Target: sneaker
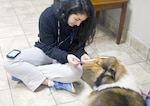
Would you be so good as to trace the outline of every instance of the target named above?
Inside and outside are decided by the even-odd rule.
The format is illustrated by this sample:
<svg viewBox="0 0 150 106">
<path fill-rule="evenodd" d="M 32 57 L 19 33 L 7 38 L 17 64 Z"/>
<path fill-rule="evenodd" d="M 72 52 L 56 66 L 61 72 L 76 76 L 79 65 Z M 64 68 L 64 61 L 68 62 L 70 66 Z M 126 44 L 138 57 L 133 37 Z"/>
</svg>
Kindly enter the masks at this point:
<svg viewBox="0 0 150 106">
<path fill-rule="evenodd" d="M 150 91 L 149 91 L 146 97 L 145 102 L 146 102 L 146 106 L 150 106 Z"/>
<path fill-rule="evenodd" d="M 13 75 L 11 79 L 14 81 L 19 81 L 21 80 L 15 77 Z"/>
<path fill-rule="evenodd" d="M 75 90 L 72 83 L 66 83 L 58 82 L 54 81 L 54 84 L 51 89 L 61 90 L 65 90 L 71 92 L 75 92 Z"/>
</svg>

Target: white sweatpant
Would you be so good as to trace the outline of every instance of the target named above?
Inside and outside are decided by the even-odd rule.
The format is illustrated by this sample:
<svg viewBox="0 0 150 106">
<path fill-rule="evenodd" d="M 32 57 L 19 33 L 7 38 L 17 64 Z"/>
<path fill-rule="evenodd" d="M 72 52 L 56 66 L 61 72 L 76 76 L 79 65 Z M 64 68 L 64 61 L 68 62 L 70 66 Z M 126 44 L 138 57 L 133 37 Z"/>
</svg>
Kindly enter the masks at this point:
<svg viewBox="0 0 150 106">
<path fill-rule="evenodd" d="M 6 70 L 7 71 L 12 75 L 22 80 L 25 85 L 30 89 L 33 91 L 35 91 L 42 83 L 46 78 L 53 81 L 58 81 L 66 83 L 74 82 L 79 80 L 81 76 L 83 71 L 81 65 L 77 66 L 79 67 L 74 67 L 69 64 L 70 63 L 62 64 L 58 63 L 57 61 L 49 57 L 40 49 L 36 47 L 31 48 L 22 50 L 21 49 L 21 54 L 18 55 L 15 59 L 5 58 L 3 60 L 3 65 Z"/>
</svg>

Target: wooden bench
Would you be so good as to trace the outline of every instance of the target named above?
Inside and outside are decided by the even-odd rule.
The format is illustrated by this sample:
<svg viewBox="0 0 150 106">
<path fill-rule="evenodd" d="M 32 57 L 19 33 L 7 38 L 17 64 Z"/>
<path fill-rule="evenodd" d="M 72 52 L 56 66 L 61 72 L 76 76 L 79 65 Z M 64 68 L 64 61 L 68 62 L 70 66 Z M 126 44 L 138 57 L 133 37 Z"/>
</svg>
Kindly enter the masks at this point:
<svg viewBox="0 0 150 106">
<path fill-rule="evenodd" d="M 120 19 L 119 27 L 117 36 L 116 41 L 117 44 L 120 44 L 120 42 L 122 35 L 123 28 L 126 14 L 127 6 L 127 4 L 128 0 L 91 0 L 92 3 L 96 12 L 96 16 L 98 20 L 101 9 L 102 10 L 114 9 L 121 8 L 121 12 Z M 59 0 L 54 0 L 54 2 L 58 1 Z"/>
<path fill-rule="evenodd" d="M 102 10 L 114 9 L 121 8 L 121 12 L 120 19 L 119 27 L 117 36 L 116 41 L 117 44 L 120 44 L 120 42 L 122 34 L 124 24 L 126 13 L 127 8 L 127 4 L 128 0 L 91 0 L 92 3 L 96 12 L 96 16 L 98 20 L 101 9 Z"/>
</svg>

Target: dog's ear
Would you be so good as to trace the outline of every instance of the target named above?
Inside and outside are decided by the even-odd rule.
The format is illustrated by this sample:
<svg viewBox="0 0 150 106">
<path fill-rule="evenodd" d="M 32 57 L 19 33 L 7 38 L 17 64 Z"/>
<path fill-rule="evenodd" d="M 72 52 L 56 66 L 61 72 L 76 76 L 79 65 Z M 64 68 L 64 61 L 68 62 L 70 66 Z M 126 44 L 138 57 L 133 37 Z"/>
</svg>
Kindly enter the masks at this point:
<svg viewBox="0 0 150 106">
<path fill-rule="evenodd" d="M 116 74 L 115 70 L 114 70 L 110 67 L 107 66 L 107 64 L 102 64 L 102 67 L 105 71 L 105 75 L 107 75 L 113 78 L 114 80 L 115 78 L 115 72 Z"/>
<path fill-rule="evenodd" d="M 110 72 L 110 77 L 115 80 L 115 77 L 116 73 L 113 69 L 109 69 L 108 72 L 109 74 Z"/>
<path fill-rule="evenodd" d="M 105 59 L 104 59 L 102 63 L 103 67 L 106 67 L 106 65 L 111 74 L 114 78 L 115 81 L 117 81 L 126 71 L 123 65 L 121 65 L 118 61 L 116 57 L 111 56 L 109 57 Z"/>
</svg>

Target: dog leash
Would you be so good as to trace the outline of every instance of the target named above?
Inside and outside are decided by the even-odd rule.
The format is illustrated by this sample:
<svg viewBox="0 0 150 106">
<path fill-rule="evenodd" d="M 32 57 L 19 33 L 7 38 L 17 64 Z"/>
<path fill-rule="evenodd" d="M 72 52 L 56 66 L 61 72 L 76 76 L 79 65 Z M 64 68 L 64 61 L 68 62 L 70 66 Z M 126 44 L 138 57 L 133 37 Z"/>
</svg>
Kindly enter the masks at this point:
<svg viewBox="0 0 150 106">
<path fill-rule="evenodd" d="M 140 90 L 142 95 L 146 97 L 149 97 L 150 99 L 150 94 L 146 94 L 141 90 Z"/>
</svg>

